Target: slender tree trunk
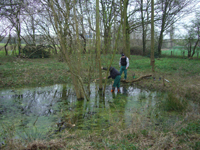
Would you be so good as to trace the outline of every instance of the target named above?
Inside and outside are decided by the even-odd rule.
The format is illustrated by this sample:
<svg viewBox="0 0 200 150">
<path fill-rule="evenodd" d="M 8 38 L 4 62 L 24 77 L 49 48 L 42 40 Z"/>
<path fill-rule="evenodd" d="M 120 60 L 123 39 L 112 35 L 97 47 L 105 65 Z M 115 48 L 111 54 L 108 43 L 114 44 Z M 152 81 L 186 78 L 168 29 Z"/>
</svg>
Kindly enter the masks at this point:
<svg viewBox="0 0 200 150">
<path fill-rule="evenodd" d="M 102 74 L 101 65 L 101 61 L 100 46 L 100 35 L 99 20 L 99 0 L 96 0 L 96 49 L 98 54 L 97 59 L 98 57 L 99 71 L 99 79 L 100 77 L 99 84 L 99 90 L 102 90 Z"/>
<path fill-rule="evenodd" d="M 127 21 L 126 26 L 126 55 L 130 60 L 130 38 L 129 29 L 129 25 L 128 18 L 126 18 L 126 23 Z"/>
<path fill-rule="evenodd" d="M 110 52 L 111 44 L 111 37 L 110 30 L 110 26 L 106 26 L 105 28 L 106 28 L 104 32 L 104 46 L 105 44 L 104 49 L 104 55 L 109 53 Z"/>
<path fill-rule="evenodd" d="M 86 52 L 86 46 L 87 42 L 86 44 L 87 41 L 85 37 L 85 32 L 84 27 L 83 23 L 84 25 L 83 20 L 83 16 L 81 16 L 81 24 L 82 30 L 82 34 L 79 35 L 82 37 L 84 45 L 83 50 L 83 54 L 87 53 Z M 79 2 L 79 3 L 81 14 L 83 14 L 82 6 L 81 1 L 81 0 Z M 83 0 L 83 2 L 84 2 L 84 1 Z"/>
<path fill-rule="evenodd" d="M 75 8 L 76 4 L 76 0 L 74 0 L 74 16 L 76 27 L 76 40 L 77 46 L 78 60 L 78 71 L 77 69 L 78 72 L 77 73 L 80 77 L 81 71 L 81 65 L 82 67 L 81 60 L 81 47 L 79 38 L 78 23 L 76 15 L 76 9 Z M 84 98 L 84 95 L 82 89 L 80 87 L 76 88 L 80 90 L 80 97 L 83 98 Z M 79 85 L 78 83 L 77 85 Z M 77 80 L 78 82 L 78 79 Z"/>
<path fill-rule="evenodd" d="M 166 18 L 168 5 L 168 1 L 165 2 L 165 7 L 163 11 L 164 11 L 162 17 L 162 22 L 160 34 L 158 42 L 158 55 L 161 56 L 161 51 L 163 40 L 163 35 L 165 28 Z"/>
<path fill-rule="evenodd" d="M 33 44 L 36 45 L 35 31 L 35 27 L 33 15 L 31 17 L 32 30 L 33 34 L 32 32 L 33 36 L 32 34 Z"/>
<path fill-rule="evenodd" d="M 163 34 L 164 30 L 162 26 L 161 30 L 158 42 L 158 55 L 161 56 L 161 51 L 163 40 Z"/>
<path fill-rule="evenodd" d="M 17 16 L 17 30 L 16 28 L 17 32 L 18 41 L 18 45 L 19 57 L 21 54 L 21 29 L 20 16 L 20 10 L 18 10 L 17 14 L 16 18 Z"/>
<path fill-rule="evenodd" d="M 123 44 L 124 48 L 123 49 L 125 50 L 123 50 L 126 56 L 127 56 L 127 43 L 126 45 L 127 40 L 126 37 L 127 39 L 126 32 L 126 26 L 127 20 L 126 22 L 127 18 L 127 7 L 126 6 L 127 0 L 124 0 L 123 7 L 124 5 L 123 12 L 123 40 L 124 38 Z"/>
<path fill-rule="evenodd" d="M 154 69 L 154 62 L 155 64 L 154 55 L 154 0 L 151 0 L 151 60 L 152 72 L 156 71 Z"/>
<path fill-rule="evenodd" d="M 173 44 L 174 32 L 174 26 L 173 24 L 170 28 L 170 47 L 173 48 Z"/>
<path fill-rule="evenodd" d="M 144 18 L 143 5 L 143 0 L 141 0 L 141 14 L 142 28 L 142 36 L 143 50 L 143 55 L 145 55 L 146 47 L 146 39 L 145 36 L 146 38 L 145 33 L 145 29 Z"/>
<path fill-rule="evenodd" d="M 122 2 L 123 2 L 123 11 L 121 11 L 122 13 L 123 29 L 123 51 L 128 58 L 130 59 L 130 41 L 129 30 L 129 26 L 127 14 L 127 9 L 129 0 L 126 0 L 122 1 L 120 2 L 121 8 L 122 10 Z"/>
<path fill-rule="evenodd" d="M 16 27 L 17 37 L 18 39 L 17 38 L 18 44 L 19 57 L 21 54 L 21 29 L 20 16 L 20 10 L 18 10 L 16 14 L 16 19 L 17 17 L 16 22 Z"/>
<path fill-rule="evenodd" d="M 196 47 L 197 47 L 200 40 L 200 35 L 198 34 L 198 38 L 193 49 L 192 56 L 192 58 L 195 53 Z M 197 29 L 198 31 L 196 32 L 199 33 L 200 31 L 200 27 L 198 25 Z"/>
<path fill-rule="evenodd" d="M 9 36 L 9 37 L 7 41 L 7 42 L 4 47 L 5 49 L 5 54 L 7 57 L 8 53 L 7 46 L 10 41 L 11 37 L 10 33 Z"/>
</svg>

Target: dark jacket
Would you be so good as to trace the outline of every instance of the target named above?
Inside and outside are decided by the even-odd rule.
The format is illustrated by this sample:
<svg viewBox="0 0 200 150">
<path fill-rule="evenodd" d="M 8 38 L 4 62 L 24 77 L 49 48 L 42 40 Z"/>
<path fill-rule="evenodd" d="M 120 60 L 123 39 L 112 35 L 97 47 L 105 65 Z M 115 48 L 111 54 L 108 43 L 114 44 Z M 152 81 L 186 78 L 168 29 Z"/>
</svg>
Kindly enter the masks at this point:
<svg viewBox="0 0 200 150">
<path fill-rule="evenodd" d="M 112 79 L 115 79 L 116 76 L 120 75 L 120 72 L 116 69 L 114 67 L 110 67 L 109 72 L 110 70 L 110 76 L 108 76 L 108 79 L 112 77 Z M 103 68 L 103 70 L 107 70 L 107 68 Z"/>
<path fill-rule="evenodd" d="M 124 58 L 121 57 L 121 66 L 126 66 L 127 64 L 126 60 L 127 58 L 126 57 Z"/>
</svg>

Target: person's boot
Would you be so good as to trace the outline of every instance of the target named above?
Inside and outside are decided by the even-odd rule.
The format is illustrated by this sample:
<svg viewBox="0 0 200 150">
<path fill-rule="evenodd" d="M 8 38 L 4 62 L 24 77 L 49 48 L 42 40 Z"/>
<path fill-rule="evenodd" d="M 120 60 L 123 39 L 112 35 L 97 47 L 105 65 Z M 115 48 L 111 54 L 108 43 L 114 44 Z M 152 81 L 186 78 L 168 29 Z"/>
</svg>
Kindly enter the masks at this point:
<svg viewBox="0 0 200 150">
<path fill-rule="evenodd" d="M 111 91 L 112 92 L 114 92 L 115 88 L 113 87 Z"/>
<path fill-rule="evenodd" d="M 120 90 L 120 89 L 118 88 L 117 90 L 119 94 Z"/>
</svg>

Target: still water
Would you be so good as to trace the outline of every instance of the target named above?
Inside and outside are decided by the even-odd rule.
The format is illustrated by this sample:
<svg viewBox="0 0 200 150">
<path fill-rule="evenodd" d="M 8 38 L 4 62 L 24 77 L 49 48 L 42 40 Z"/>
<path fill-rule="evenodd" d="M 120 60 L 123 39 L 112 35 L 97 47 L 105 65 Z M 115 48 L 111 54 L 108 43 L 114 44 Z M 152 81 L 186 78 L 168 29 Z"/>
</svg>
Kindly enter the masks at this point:
<svg viewBox="0 0 200 150">
<path fill-rule="evenodd" d="M 121 121 L 126 128 L 140 121 L 141 128 L 156 126 L 161 126 L 173 124 L 181 118 L 174 114 L 170 114 L 160 109 L 159 110 L 158 102 L 165 98 L 165 94 L 140 89 L 133 85 L 129 86 L 121 84 L 120 93 L 111 93 L 110 91 L 112 87 L 109 84 L 106 88 L 105 98 L 97 91 L 98 87 L 95 83 L 90 86 L 91 90 L 90 101 L 82 100 L 77 100 L 71 85 L 66 85 L 58 84 L 50 86 L 19 89 L 6 89 L 0 90 L 0 130 L 1 134 L 0 137 L 1 141 L 7 135 L 8 131 L 13 131 L 12 134 L 17 138 L 23 137 L 24 138 L 32 137 L 30 138 L 44 138 L 48 133 L 56 134 L 65 130 L 94 130 L 98 131 L 105 130 L 109 127 L 114 125 L 117 122 Z"/>
</svg>

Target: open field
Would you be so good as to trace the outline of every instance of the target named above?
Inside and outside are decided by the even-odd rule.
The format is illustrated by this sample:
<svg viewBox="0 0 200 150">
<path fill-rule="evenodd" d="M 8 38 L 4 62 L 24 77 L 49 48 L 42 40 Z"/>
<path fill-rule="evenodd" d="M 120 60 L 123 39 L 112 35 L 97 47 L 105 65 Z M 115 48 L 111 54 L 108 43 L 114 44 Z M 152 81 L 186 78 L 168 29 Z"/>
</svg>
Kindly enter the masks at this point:
<svg viewBox="0 0 200 150">
<path fill-rule="evenodd" d="M 162 56 L 167 56 L 178 57 L 187 58 L 188 52 L 187 50 L 179 49 L 164 49 L 166 50 L 162 50 Z M 197 54 L 199 51 L 200 53 L 200 49 L 198 47 L 197 50 L 193 57 L 193 58 L 197 58 Z M 200 56 L 198 56 L 199 59 L 200 57 Z"/>
</svg>

